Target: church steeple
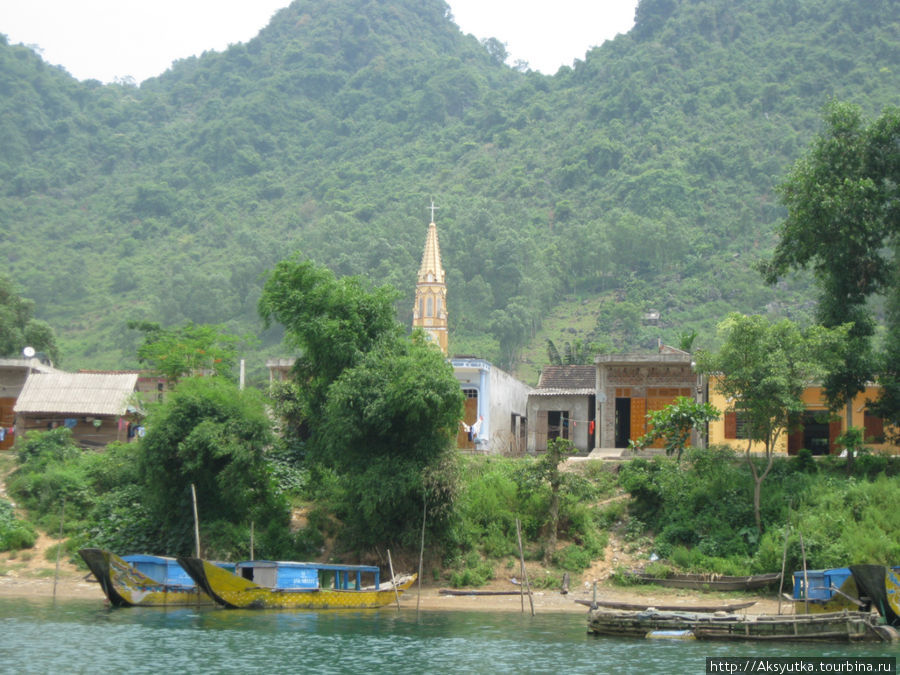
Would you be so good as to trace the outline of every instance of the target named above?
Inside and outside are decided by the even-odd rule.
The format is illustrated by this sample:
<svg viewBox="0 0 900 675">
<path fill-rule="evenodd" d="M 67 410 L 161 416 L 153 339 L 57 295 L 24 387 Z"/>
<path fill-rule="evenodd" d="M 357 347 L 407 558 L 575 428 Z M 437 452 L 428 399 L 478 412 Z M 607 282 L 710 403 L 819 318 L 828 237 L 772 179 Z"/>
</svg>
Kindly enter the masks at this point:
<svg viewBox="0 0 900 675">
<path fill-rule="evenodd" d="M 445 355 L 448 351 L 448 322 L 446 304 L 446 293 L 445 274 L 441 261 L 437 229 L 434 219 L 434 212 L 436 208 L 432 200 L 431 211 L 431 221 L 428 227 L 425 246 L 417 280 L 415 305 L 413 311 L 413 328 L 421 327 L 441 349 Z"/>
</svg>

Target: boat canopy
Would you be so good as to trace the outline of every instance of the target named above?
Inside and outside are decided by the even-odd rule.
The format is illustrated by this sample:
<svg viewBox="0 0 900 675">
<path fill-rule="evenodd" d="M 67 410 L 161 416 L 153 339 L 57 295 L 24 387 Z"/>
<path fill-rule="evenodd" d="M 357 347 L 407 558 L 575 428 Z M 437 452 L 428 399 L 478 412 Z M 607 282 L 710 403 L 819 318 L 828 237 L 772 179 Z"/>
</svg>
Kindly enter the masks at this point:
<svg viewBox="0 0 900 675">
<path fill-rule="evenodd" d="M 174 558 L 142 554 L 122 556 L 122 559 L 130 564 L 143 574 L 160 584 L 192 587 L 195 585 L 193 581 L 181 567 Z"/>
<path fill-rule="evenodd" d="M 793 573 L 793 599 L 798 600 L 829 600 L 834 594 L 834 589 L 840 589 L 843 583 L 852 575 L 848 567 L 819 570 L 807 570 L 805 573 L 808 584 L 808 592 L 804 594 L 804 571 L 797 571 Z"/>
<path fill-rule="evenodd" d="M 235 573 L 240 576 L 262 586 L 281 589 L 307 589 L 330 588 L 345 590 L 360 590 L 363 586 L 363 574 L 369 575 L 373 578 L 372 585 L 378 587 L 380 580 L 380 569 L 376 566 L 280 561 L 255 560 L 237 563 Z"/>
</svg>

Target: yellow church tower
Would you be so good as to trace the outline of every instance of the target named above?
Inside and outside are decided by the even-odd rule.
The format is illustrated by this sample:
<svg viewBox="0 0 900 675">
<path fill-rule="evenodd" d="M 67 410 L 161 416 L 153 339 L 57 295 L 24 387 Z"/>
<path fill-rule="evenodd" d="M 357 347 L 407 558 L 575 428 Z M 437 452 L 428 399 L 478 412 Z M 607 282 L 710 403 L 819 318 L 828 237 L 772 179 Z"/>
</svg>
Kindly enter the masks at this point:
<svg viewBox="0 0 900 675">
<path fill-rule="evenodd" d="M 445 355 L 448 353 L 448 317 L 446 305 L 446 293 L 445 274 L 441 261 L 437 230 L 434 218 L 435 207 L 432 200 L 431 211 L 431 221 L 428 228 L 426 241 L 416 287 L 415 305 L 413 309 L 413 328 L 422 328 L 433 342 L 437 344 Z"/>
</svg>

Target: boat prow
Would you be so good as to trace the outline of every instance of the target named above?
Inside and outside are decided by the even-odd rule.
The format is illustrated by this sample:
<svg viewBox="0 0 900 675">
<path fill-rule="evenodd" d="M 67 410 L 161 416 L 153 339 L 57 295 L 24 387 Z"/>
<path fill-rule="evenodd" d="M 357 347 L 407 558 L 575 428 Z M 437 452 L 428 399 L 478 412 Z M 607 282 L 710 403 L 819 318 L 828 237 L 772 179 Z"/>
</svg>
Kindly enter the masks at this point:
<svg viewBox="0 0 900 675">
<path fill-rule="evenodd" d="M 138 555 L 121 557 L 109 551 L 97 548 L 80 549 L 79 553 L 99 583 L 110 604 L 115 607 L 138 606 L 167 606 L 212 604 L 212 600 L 191 582 L 173 558 L 160 556 Z M 151 572 L 146 575 L 141 568 Z"/>
</svg>

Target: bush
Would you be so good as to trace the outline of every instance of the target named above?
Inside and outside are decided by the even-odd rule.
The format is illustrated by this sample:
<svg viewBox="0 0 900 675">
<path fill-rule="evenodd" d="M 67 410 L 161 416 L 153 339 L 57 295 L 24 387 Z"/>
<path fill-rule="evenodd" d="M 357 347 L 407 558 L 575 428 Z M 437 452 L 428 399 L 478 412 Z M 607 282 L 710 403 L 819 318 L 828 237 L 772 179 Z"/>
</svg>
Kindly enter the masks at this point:
<svg viewBox="0 0 900 675">
<path fill-rule="evenodd" d="M 450 579 L 450 584 L 454 587 L 476 587 L 484 585 L 488 581 L 494 578 L 494 573 L 493 566 L 489 561 L 482 559 L 476 554 L 470 553 L 464 560 L 460 569 L 451 572 Z"/>
<path fill-rule="evenodd" d="M 13 507 L 9 502 L 0 500 L 0 551 L 14 551 L 33 547 L 37 538 L 34 527 L 29 523 L 16 518 Z"/>
</svg>

